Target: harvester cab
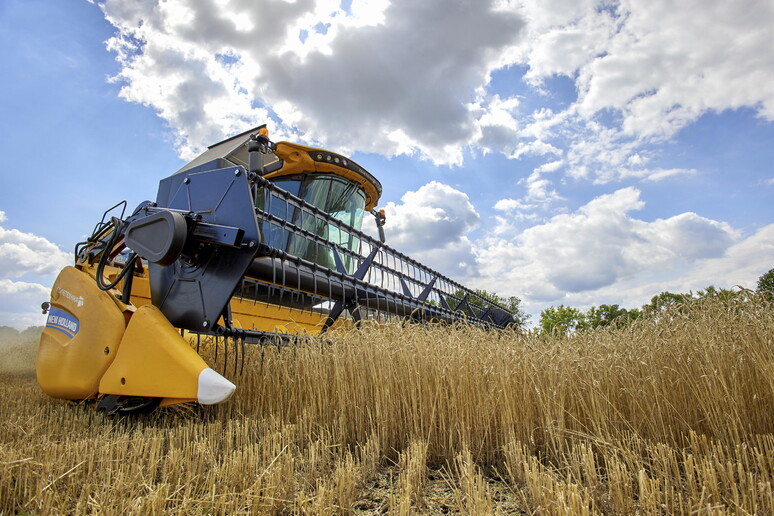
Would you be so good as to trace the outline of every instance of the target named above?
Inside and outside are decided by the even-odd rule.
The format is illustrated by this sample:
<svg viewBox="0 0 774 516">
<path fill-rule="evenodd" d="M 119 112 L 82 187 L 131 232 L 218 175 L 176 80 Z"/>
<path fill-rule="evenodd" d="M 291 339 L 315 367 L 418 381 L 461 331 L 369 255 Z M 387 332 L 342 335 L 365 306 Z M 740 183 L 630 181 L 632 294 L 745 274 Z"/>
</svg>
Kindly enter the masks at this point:
<svg viewBox="0 0 774 516">
<path fill-rule="evenodd" d="M 514 323 L 513 317 L 504 308 L 384 244 L 384 213 L 375 210 L 383 189 L 378 180 L 351 159 L 326 150 L 285 142 L 272 143 L 264 126 L 213 145 L 187 165 L 160 182 L 156 202 L 145 201 L 126 217 L 124 202 L 107 211 L 89 239 L 76 246 L 75 264 L 62 270 L 53 287 L 36 365 L 39 384 L 50 396 L 73 400 L 98 399 L 100 407 L 113 412 L 130 412 L 189 401 L 210 404 L 226 401 L 236 386 L 208 366 L 190 344 L 204 337 L 234 342 L 235 351 L 250 343 L 289 342 L 299 335 L 314 336 L 338 327 L 350 327 L 364 320 L 383 322 L 394 317 L 418 321 L 465 322 L 502 329 Z M 361 230 L 367 214 L 374 214 L 381 238 L 376 239 Z"/>
</svg>

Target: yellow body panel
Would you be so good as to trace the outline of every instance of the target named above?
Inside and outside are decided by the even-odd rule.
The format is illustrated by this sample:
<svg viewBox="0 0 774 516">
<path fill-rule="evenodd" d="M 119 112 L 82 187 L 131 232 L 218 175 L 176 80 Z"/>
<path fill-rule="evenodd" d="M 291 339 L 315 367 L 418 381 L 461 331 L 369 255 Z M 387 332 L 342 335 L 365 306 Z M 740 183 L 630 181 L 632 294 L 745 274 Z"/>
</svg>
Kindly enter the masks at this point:
<svg viewBox="0 0 774 516">
<path fill-rule="evenodd" d="M 36 363 L 36 371 L 38 382 L 44 392 L 53 397 L 68 399 L 84 399 L 97 396 L 99 381 L 114 359 L 126 325 L 126 319 L 133 309 L 121 303 L 110 293 L 98 289 L 93 278 L 73 267 L 68 266 L 62 270 L 52 288 L 50 309 L 47 324 L 42 333 Z"/>
<path fill-rule="evenodd" d="M 42 333 L 36 363 L 37 380 L 44 392 L 53 397 L 67 399 L 88 399 L 107 394 L 163 398 L 161 406 L 192 401 L 215 404 L 229 395 L 233 386 L 210 370 L 202 376 L 208 366 L 157 308 L 150 304 L 147 278 L 138 275 L 137 292 L 149 296 L 132 298 L 143 306 L 126 305 L 119 300 L 120 292 L 116 290 L 102 291 L 96 285 L 94 278 L 95 267 L 83 264 L 63 269 L 53 286 L 47 324 Z"/>
<path fill-rule="evenodd" d="M 138 308 L 147 304 L 151 304 L 151 299 L 150 284 L 146 274 L 136 275 L 133 281 L 131 297 L 131 303 Z M 110 278 L 111 282 L 115 278 L 115 274 L 112 274 Z M 121 286 L 123 286 L 123 282 L 121 282 Z"/>
<path fill-rule="evenodd" d="M 204 361 L 156 307 L 148 304 L 137 309 L 126 329 L 114 360 L 103 376 L 99 384 L 99 393 L 133 396 L 146 396 L 170 398 L 178 398 L 184 401 L 197 399 L 199 374 L 208 367 Z"/>
<path fill-rule="evenodd" d="M 266 303 L 243 300 L 235 297 L 231 301 L 232 316 L 241 328 L 272 332 L 296 334 L 315 334 L 319 333 L 328 315 L 279 306 Z"/>
<path fill-rule="evenodd" d="M 314 335 L 319 334 L 327 317 L 325 314 L 281 306 L 259 301 L 247 300 L 234 296 L 231 300 L 232 319 L 235 325 L 240 328 L 260 331 L 290 334 L 305 334 Z M 132 304 L 139 307 L 151 304 L 150 283 L 146 272 L 136 275 L 133 280 L 131 300 Z M 351 322 L 345 318 L 340 318 L 334 324 L 333 329 L 348 326 Z M 117 270 L 106 266 L 106 277 L 112 281 L 115 277 Z M 93 274 L 95 269 L 90 267 L 89 271 Z"/>
</svg>

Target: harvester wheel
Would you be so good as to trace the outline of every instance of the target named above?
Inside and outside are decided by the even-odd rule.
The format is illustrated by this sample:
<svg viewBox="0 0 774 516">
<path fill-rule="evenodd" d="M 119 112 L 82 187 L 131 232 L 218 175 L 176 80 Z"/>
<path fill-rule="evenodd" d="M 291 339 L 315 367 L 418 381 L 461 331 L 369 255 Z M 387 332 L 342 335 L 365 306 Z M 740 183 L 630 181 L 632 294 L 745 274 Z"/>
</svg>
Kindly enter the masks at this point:
<svg viewBox="0 0 774 516">
<path fill-rule="evenodd" d="M 101 398 L 97 406 L 97 410 L 103 410 L 108 416 L 117 415 L 130 415 L 150 413 L 159 406 L 162 398 L 154 397 L 142 397 L 111 395 L 107 395 Z"/>
</svg>

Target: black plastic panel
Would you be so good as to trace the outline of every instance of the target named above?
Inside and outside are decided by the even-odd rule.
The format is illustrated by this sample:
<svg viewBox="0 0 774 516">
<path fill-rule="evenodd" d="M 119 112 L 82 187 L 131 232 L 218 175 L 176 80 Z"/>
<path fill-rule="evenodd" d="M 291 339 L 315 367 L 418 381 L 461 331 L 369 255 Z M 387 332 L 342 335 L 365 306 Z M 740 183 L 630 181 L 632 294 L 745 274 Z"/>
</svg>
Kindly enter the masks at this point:
<svg viewBox="0 0 774 516">
<path fill-rule="evenodd" d="M 178 174 L 162 181 L 159 191 L 159 207 L 177 209 L 195 213 L 201 222 L 242 229 L 244 233 L 239 236 L 239 247 L 199 242 L 195 239 L 190 239 L 180 258 L 168 267 L 150 264 L 152 303 L 159 308 L 175 327 L 199 331 L 207 331 L 215 325 L 239 282 L 252 262 L 261 241 L 254 211 L 254 206 L 246 173 L 240 166 L 222 169 Z M 163 197 L 169 197 L 165 203 Z"/>
</svg>

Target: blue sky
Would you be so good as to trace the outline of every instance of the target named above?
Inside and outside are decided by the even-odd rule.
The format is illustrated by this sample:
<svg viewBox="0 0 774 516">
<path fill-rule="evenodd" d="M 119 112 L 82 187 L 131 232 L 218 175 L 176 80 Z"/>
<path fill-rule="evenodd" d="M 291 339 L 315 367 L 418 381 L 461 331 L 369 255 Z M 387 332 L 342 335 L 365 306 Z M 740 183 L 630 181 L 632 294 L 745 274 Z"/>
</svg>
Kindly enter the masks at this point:
<svg viewBox="0 0 774 516">
<path fill-rule="evenodd" d="M 70 262 L 73 245 L 90 232 L 104 210 L 124 198 L 131 207 L 155 195 L 157 183 L 210 144 L 266 121 L 274 138 L 322 146 L 351 155 L 383 182 L 388 243 L 468 285 L 522 298 L 534 321 L 546 306 L 565 304 L 583 308 L 605 302 L 637 307 L 662 290 L 685 291 L 710 285 L 754 287 L 757 277 L 774 267 L 774 122 L 774 4 L 762 1 L 571 1 L 395 0 L 155 1 L 3 0 L 0 5 L 3 80 L 0 84 L 0 149 L 4 158 L 0 174 L 0 324 L 19 328 L 43 323 L 38 309 L 59 269 Z"/>
</svg>

